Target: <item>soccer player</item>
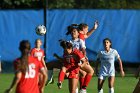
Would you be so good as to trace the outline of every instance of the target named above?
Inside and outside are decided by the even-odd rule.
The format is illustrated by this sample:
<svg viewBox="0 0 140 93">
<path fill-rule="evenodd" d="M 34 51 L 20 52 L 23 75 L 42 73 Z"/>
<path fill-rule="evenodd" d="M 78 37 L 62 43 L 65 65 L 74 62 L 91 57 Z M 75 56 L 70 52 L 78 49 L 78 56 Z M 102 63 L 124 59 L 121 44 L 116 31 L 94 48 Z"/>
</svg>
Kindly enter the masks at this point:
<svg viewBox="0 0 140 93">
<path fill-rule="evenodd" d="M 69 26 L 68 27 L 68 32 L 70 32 L 72 39 L 69 41 L 72 43 L 74 50 L 75 48 L 79 50 L 83 53 L 87 60 L 87 63 L 88 61 L 88 60 L 86 56 L 86 52 L 85 48 L 86 50 L 85 42 L 79 38 L 79 34 L 78 29 L 79 31 L 78 27 L 72 26 L 73 25 Z M 85 75 L 83 79 L 82 77 L 82 81 L 80 77 L 80 85 L 81 91 L 80 89 L 81 93 L 86 93 L 86 88 L 88 85 L 91 79 L 94 72 L 93 68 L 91 67 L 89 63 L 88 62 L 87 64 L 83 66 L 80 70 L 80 73 L 81 71 L 82 75 Z M 86 74 L 83 74 L 84 73 Z"/>
<path fill-rule="evenodd" d="M 135 74 L 136 79 L 139 78 L 139 81 L 138 82 L 133 92 L 134 93 L 140 93 L 140 80 L 139 75 L 140 69 L 140 65 Z"/>
<path fill-rule="evenodd" d="M 114 93 L 114 87 L 115 73 L 115 69 L 114 65 L 115 59 L 117 59 L 119 63 L 120 69 L 120 73 L 122 77 L 126 74 L 124 73 L 121 59 L 118 53 L 115 49 L 112 49 L 112 44 L 110 39 L 108 38 L 106 38 L 103 40 L 104 50 L 99 52 L 97 56 L 96 69 L 95 67 L 96 74 L 98 77 L 98 93 L 103 93 L 103 89 L 102 89 L 104 82 L 106 78 L 107 77 L 108 77 L 109 93 Z M 98 67 L 99 61 L 101 62 L 101 65 L 100 70 L 98 75 Z"/>
<path fill-rule="evenodd" d="M 31 50 L 30 55 L 36 58 L 42 63 L 45 68 L 47 74 L 47 69 L 44 59 L 45 56 L 44 51 L 45 50 L 41 49 L 42 44 L 42 40 L 40 39 L 36 39 L 35 42 L 35 47 L 32 49 Z M 40 84 L 40 83 L 43 77 L 42 74 L 39 73 L 39 86 Z"/>
<path fill-rule="evenodd" d="M 43 65 L 46 66 L 45 63 L 44 58 L 45 56 L 44 51 L 45 50 L 41 49 L 42 43 L 41 39 L 36 39 L 35 42 L 35 47 L 32 49 L 31 50 L 30 55 L 37 58 L 39 61 L 42 61 Z"/>
<path fill-rule="evenodd" d="M 62 83 L 64 79 L 66 72 L 69 72 L 69 77 L 68 75 L 69 81 L 69 89 L 70 93 L 76 93 L 76 89 L 78 84 L 78 75 L 80 67 L 84 66 L 86 64 L 86 60 L 83 54 L 77 49 L 73 49 L 73 45 L 69 42 L 65 41 L 61 41 L 60 44 L 63 49 L 64 49 L 63 62 L 63 66 L 59 74 L 58 85 L 58 86 L 61 90 L 62 86 Z M 81 61 L 82 63 L 79 62 Z"/>
<path fill-rule="evenodd" d="M 47 75 L 44 67 L 38 59 L 29 55 L 30 51 L 30 44 L 28 40 L 22 40 L 20 43 L 19 49 L 21 53 L 21 56 L 14 61 L 15 75 L 11 85 L 9 89 L 6 90 L 6 93 L 10 93 L 13 89 L 16 84 L 16 93 L 43 93 L 44 91 L 45 84 L 47 77 Z M 38 84 L 38 76 L 39 72 L 42 73 L 43 77 L 43 79 L 39 88 Z"/>
<path fill-rule="evenodd" d="M 72 24 L 71 27 L 74 27 L 78 29 L 79 35 L 79 39 L 80 37 L 81 41 L 82 39 L 85 44 L 85 39 L 89 37 L 90 35 L 91 37 L 91 35 L 98 27 L 98 21 L 95 21 L 93 28 L 89 31 L 88 32 L 88 28 L 89 28 L 87 24 L 83 23 L 79 24 L 80 25 L 76 24 Z M 80 80 L 79 78 L 80 82 L 80 87 L 81 89 L 84 81 L 85 75 L 86 77 L 86 72 L 82 70 L 80 70 L 81 75 L 80 73 Z M 69 31 L 65 34 L 68 35 L 71 33 L 71 30 L 67 30 Z M 70 28 L 69 27 L 69 29 L 70 29 Z"/>
</svg>

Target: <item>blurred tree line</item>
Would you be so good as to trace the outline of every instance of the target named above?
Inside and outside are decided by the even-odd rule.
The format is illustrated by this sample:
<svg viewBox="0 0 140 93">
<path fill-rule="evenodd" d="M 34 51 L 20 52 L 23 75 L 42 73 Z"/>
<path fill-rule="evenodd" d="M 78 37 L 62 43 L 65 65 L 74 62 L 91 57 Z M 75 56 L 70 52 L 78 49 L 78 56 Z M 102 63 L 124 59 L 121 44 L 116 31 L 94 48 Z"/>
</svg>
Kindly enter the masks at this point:
<svg viewBox="0 0 140 93">
<path fill-rule="evenodd" d="M 34 8 L 43 8 L 43 6 L 44 4 L 47 8 L 52 9 L 57 9 L 55 8 L 60 9 L 61 7 L 61 9 L 65 8 L 72 9 L 100 9 L 104 8 L 105 9 L 140 9 L 140 0 L 0 0 L 0 8 L 3 9 L 15 9 L 16 7 L 16 9 L 20 8 L 18 9 Z"/>
</svg>

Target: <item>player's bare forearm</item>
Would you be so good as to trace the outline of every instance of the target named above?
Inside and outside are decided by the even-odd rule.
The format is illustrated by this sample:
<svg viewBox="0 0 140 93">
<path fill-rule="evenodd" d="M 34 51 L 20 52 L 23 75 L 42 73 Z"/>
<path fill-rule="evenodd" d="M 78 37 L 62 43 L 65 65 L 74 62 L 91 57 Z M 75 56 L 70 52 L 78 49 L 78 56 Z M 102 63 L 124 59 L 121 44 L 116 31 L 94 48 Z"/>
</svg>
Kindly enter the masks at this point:
<svg viewBox="0 0 140 93">
<path fill-rule="evenodd" d="M 17 72 L 15 75 L 15 77 L 14 77 L 9 89 L 7 89 L 5 93 L 9 93 L 12 92 L 14 86 L 16 86 L 20 80 L 21 76 L 21 72 Z"/>
<path fill-rule="evenodd" d="M 120 68 L 120 72 L 122 77 L 126 75 L 125 74 L 123 68 L 122 62 L 120 58 L 118 58 Z"/>
<path fill-rule="evenodd" d="M 83 47 L 82 49 L 82 52 L 85 57 L 86 57 L 86 51 Z"/>
<path fill-rule="evenodd" d="M 91 30 L 87 32 L 86 36 L 88 39 L 89 35 L 90 37 L 91 35 L 98 27 L 98 21 L 95 21 L 94 26 Z"/>
</svg>

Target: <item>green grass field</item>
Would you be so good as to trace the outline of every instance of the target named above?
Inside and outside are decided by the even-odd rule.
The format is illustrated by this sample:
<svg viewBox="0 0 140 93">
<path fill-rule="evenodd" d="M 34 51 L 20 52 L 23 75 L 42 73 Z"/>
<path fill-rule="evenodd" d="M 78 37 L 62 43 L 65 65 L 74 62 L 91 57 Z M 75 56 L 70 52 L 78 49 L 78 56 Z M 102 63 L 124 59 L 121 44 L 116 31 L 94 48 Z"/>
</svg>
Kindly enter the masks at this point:
<svg viewBox="0 0 140 93">
<path fill-rule="evenodd" d="M 115 85 L 115 93 L 132 93 L 133 90 L 138 80 L 139 79 L 134 79 L 136 78 L 132 77 L 132 75 L 127 75 L 127 76 L 123 78 L 116 76 Z M 55 80 L 54 84 L 49 84 L 49 85 L 45 87 L 45 93 L 69 93 L 68 90 L 68 80 L 65 80 L 63 84 L 63 88 L 62 89 L 58 89 L 56 83 L 57 85 L 57 77 L 58 73 L 55 73 L 54 80 Z M 5 74 L 1 73 L 0 76 L 0 93 L 4 93 L 4 90 L 8 88 L 10 85 L 14 75 L 12 74 Z M 87 93 L 97 93 L 97 77 L 93 76 L 93 77 L 87 89 Z M 108 93 L 108 83 L 107 78 L 105 83 L 104 84 L 104 88 L 103 86 L 104 92 L 104 93 Z M 14 93 L 14 92 L 15 91 L 11 92 Z"/>
</svg>

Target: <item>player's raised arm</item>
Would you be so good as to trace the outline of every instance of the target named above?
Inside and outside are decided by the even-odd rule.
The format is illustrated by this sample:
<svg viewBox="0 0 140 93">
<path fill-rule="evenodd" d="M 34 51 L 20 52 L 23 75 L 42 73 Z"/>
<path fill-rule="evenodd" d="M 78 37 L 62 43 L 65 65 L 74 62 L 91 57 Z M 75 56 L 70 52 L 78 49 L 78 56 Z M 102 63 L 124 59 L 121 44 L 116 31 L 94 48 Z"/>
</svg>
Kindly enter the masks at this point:
<svg viewBox="0 0 140 93">
<path fill-rule="evenodd" d="M 87 33 L 85 36 L 85 38 L 88 38 L 90 35 L 91 37 L 91 35 L 98 27 L 98 21 L 95 21 L 93 28 L 89 31 Z"/>
</svg>

